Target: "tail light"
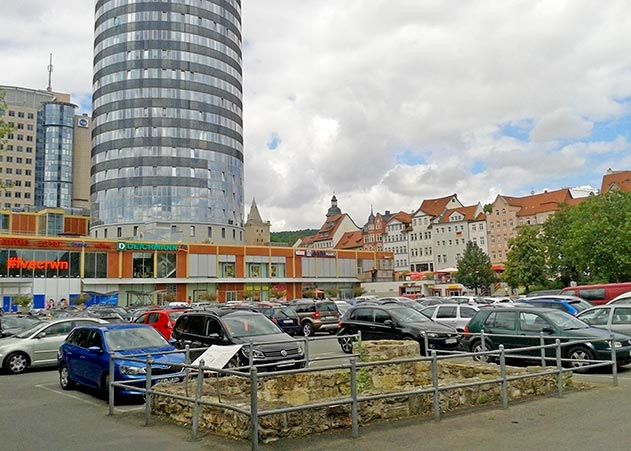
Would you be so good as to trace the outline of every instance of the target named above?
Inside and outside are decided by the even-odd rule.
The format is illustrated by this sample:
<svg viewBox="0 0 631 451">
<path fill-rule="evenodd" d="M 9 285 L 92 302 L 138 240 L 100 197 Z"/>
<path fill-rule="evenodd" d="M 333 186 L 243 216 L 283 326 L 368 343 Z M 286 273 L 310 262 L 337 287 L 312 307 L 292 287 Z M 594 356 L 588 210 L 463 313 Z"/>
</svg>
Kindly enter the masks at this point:
<svg viewBox="0 0 631 451">
<path fill-rule="evenodd" d="M 339 321 L 338 324 L 338 328 L 341 329 L 345 327 L 345 324 L 341 321 Z"/>
<path fill-rule="evenodd" d="M 167 327 L 170 329 L 173 329 L 174 327 L 174 322 L 170 321 L 167 323 Z"/>
<path fill-rule="evenodd" d="M 317 312 L 313 312 L 311 316 L 313 320 L 314 319 L 319 319 L 321 315 L 320 316 L 320 312 L 316 311 Z"/>
<path fill-rule="evenodd" d="M 470 331 L 468 326 L 465 326 L 463 333 L 463 336 L 467 337 L 470 336 Z"/>
</svg>

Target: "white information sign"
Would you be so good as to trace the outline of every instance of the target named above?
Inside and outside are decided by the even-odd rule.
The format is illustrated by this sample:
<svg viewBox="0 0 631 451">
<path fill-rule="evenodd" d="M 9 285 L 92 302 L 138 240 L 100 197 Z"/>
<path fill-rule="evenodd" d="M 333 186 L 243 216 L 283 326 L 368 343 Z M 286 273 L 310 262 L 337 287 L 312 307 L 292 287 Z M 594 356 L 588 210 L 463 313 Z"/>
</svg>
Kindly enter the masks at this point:
<svg viewBox="0 0 631 451">
<path fill-rule="evenodd" d="M 240 349 L 244 345 L 227 345 L 223 346 L 219 345 L 213 345 L 192 363 L 192 365 L 199 365 L 202 359 L 204 362 L 204 366 L 212 368 L 223 368 Z"/>
</svg>

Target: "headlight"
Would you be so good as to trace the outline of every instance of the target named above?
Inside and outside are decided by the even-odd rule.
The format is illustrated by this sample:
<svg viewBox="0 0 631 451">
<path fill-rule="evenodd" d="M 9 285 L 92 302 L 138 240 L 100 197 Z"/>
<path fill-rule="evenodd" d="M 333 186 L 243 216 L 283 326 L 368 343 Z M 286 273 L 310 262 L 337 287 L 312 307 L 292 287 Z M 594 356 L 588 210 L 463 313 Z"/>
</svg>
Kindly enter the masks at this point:
<svg viewBox="0 0 631 451">
<path fill-rule="evenodd" d="M 438 335 L 434 333 L 428 333 L 426 334 L 428 338 L 436 338 Z"/>
<path fill-rule="evenodd" d="M 623 346 L 622 343 L 623 342 L 615 341 L 614 342 L 614 348 L 621 348 Z"/>
<path fill-rule="evenodd" d="M 142 375 L 146 374 L 146 371 L 144 367 L 134 367 L 126 366 L 122 365 L 120 369 L 121 374 L 128 375 Z"/>
<path fill-rule="evenodd" d="M 261 359 L 265 358 L 265 354 L 261 351 L 256 349 L 253 349 L 252 353 L 252 357 L 256 359 Z M 248 347 L 244 347 L 240 350 L 245 357 L 249 358 L 250 354 L 250 348 Z"/>
<path fill-rule="evenodd" d="M 304 353 L 304 349 L 303 345 L 298 345 L 298 346 L 297 350 L 299 355 L 303 355 Z"/>
</svg>

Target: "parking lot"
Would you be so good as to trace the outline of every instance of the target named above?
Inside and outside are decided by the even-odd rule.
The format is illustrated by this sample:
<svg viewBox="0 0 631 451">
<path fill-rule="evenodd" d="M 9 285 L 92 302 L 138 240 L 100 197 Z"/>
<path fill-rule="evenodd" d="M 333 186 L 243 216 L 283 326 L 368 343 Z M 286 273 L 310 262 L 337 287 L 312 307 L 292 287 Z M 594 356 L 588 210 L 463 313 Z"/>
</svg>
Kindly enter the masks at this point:
<svg viewBox="0 0 631 451">
<path fill-rule="evenodd" d="M 582 393 L 571 393 L 561 400 L 554 398 L 518 404 L 507 411 L 496 409 L 449 417 L 438 423 L 427 421 L 407 421 L 380 424 L 366 428 L 359 439 L 351 440 L 349 431 L 341 431 L 304 440 L 288 440 L 265 446 L 270 449 L 330 449 L 340 447 L 351 449 L 409 449 L 410 443 L 423 439 L 427 449 L 488 449 L 490 440 L 495 440 L 497 449 L 507 449 L 509 441 L 512 449 L 539 449 L 525 444 L 533 443 L 531 435 L 536 435 L 536 443 L 542 446 L 548 443 L 556 449 L 588 449 L 584 441 L 577 440 L 594 428 L 593 437 L 602 436 L 607 449 L 627 449 L 619 445 L 614 435 L 596 429 L 605 428 L 606 422 L 631 416 L 631 406 L 625 401 L 631 397 L 631 367 L 620 369 L 620 387 L 611 388 L 611 374 L 603 370 L 594 374 L 576 376 L 581 380 L 586 380 L 596 384 L 598 388 Z M 105 398 L 92 390 L 82 389 L 65 392 L 60 389 L 56 371 L 52 370 L 33 370 L 18 376 L 0 374 L 0 414 L 3 420 L 0 426 L 3 450 L 59 450 L 112 449 L 118 446 L 128 447 L 133 443 L 134 448 L 141 450 L 184 449 L 215 449 L 222 450 L 249 449 L 249 443 L 226 440 L 209 435 L 197 442 L 190 442 L 190 430 L 156 422 L 152 427 L 143 427 L 142 398 L 135 399 L 117 407 L 119 412 L 113 417 L 107 416 L 107 403 Z M 312 356 L 343 356 L 336 341 L 313 342 Z M 578 436 L 574 435 L 563 442 L 559 441 L 571 426 L 572 415 L 582 416 Z M 448 429 L 458 427 L 463 434 L 450 434 Z M 467 440 L 465 432 L 473 437 L 473 442 Z M 524 441 L 515 443 L 521 433 Z M 316 365 L 327 364 L 319 361 Z"/>
</svg>

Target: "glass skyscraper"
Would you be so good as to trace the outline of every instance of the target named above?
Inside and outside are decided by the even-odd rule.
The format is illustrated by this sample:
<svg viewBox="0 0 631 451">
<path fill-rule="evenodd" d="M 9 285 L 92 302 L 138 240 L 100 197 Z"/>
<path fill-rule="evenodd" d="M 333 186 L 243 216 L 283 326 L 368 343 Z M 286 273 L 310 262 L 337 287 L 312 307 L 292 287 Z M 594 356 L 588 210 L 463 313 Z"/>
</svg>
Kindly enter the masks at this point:
<svg viewBox="0 0 631 451">
<path fill-rule="evenodd" d="M 97 0 L 96 5 L 91 190 L 92 218 L 92 235 L 101 238 L 155 238 L 224 243 L 239 243 L 243 241 L 243 143 L 242 121 L 241 0 Z"/>
</svg>

